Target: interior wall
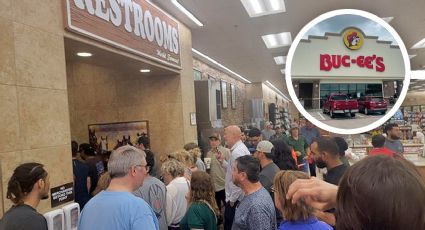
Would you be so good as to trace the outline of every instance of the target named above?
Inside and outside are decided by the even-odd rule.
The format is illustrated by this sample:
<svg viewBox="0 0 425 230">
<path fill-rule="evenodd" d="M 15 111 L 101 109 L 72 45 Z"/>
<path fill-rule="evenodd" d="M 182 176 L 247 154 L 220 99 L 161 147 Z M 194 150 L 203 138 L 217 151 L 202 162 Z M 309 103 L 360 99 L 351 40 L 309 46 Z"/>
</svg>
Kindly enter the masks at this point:
<svg viewBox="0 0 425 230">
<path fill-rule="evenodd" d="M 88 124 L 106 123 L 148 120 L 149 124 L 149 132 L 151 140 L 151 148 L 156 154 L 160 154 L 168 153 L 182 147 L 184 143 L 182 115 L 182 98 L 180 90 L 180 78 L 177 76 L 144 76 L 138 73 L 131 75 L 125 74 L 105 67 L 79 62 L 67 63 L 67 74 L 69 93 L 71 128 L 71 137 L 79 143 L 88 142 Z"/>
<path fill-rule="evenodd" d="M 425 105 L 425 92 L 412 92 L 414 93 L 408 92 L 406 96 L 404 102 L 403 100 L 402 106 L 406 106 L 421 105 Z"/>
<path fill-rule="evenodd" d="M 22 163 L 33 162 L 43 163 L 50 176 L 50 187 L 56 187 L 73 181 L 72 172 L 69 119 L 66 78 L 62 16 L 62 1 L 15 1 L 8 0 L 1 1 L 0 14 L 0 95 L 0 111 L 0 132 L 2 136 L 0 140 L 1 187 L 0 192 L 0 216 L 12 206 L 12 202 L 6 198 L 7 184 L 16 166 Z M 50 199 L 42 200 L 37 208 L 39 212 L 43 213 L 51 210 Z"/>
<path fill-rule="evenodd" d="M 212 67 L 205 63 L 197 59 L 193 59 L 193 68 L 199 71 L 201 71 L 203 80 L 212 79 L 218 82 L 221 80 L 227 81 L 226 93 L 227 97 L 227 108 L 222 108 L 221 113 L 222 117 L 221 118 L 223 126 L 225 127 L 229 125 L 242 125 L 248 115 L 244 109 L 246 102 L 246 94 L 245 90 L 246 84 L 240 81 L 217 69 Z M 234 84 L 236 88 L 236 107 L 234 110 L 231 105 L 231 91 L 230 84 Z"/>
</svg>

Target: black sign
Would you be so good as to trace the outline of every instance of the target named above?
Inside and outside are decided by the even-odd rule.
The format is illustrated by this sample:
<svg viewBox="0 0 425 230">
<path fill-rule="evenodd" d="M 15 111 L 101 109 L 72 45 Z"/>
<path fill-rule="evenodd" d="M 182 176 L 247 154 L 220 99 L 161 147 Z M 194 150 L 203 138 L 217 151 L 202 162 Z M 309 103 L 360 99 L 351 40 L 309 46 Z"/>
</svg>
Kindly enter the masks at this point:
<svg viewBox="0 0 425 230">
<path fill-rule="evenodd" d="M 73 188 L 73 184 L 72 182 L 57 187 L 51 188 L 51 195 L 50 193 L 51 199 L 51 207 L 53 208 L 63 204 L 74 200 L 74 193 Z"/>
</svg>

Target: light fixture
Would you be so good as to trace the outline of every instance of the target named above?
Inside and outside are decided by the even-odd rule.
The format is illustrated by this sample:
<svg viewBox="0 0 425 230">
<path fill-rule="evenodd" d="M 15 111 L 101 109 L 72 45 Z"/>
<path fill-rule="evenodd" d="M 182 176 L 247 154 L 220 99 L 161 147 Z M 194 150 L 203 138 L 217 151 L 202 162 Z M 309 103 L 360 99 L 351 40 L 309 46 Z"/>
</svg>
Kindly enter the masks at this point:
<svg viewBox="0 0 425 230">
<path fill-rule="evenodd" d="M 284 32 L 276 34 L 263 35 L 262 38 L 267 48 L 271 49 L 273 48 L 277 48 L 291 45 L 292 41 L 291 33 L 289 32 Z"/>
<path fill-rule="evenodd" d="M 241 0 L 242 3 L 247 12 L 250 17 L 256 17 L 273 14 L 285 12 L 286 11 L 285 4 L 284 0 Z"/>
<path fill-rule="evenodd" d="M 190 12 L 182 5 L 176 0 L 171 0 L 172 3 L 183 13 L 197 25 L 201 27 L 204 26 L 202 22 L 199 20 Z"/>
<path fill-rule="evenodd" d="M 285 74 L 285 69 L 282 69 L 280 70 L 282 74 Z"/>
<path fill-rule="evenodd" d="M 252 82 L 248 80 L 239 74 L 233 71 L 221 64 L 215 60 L 204 54 L 197 50 L 193 48 L 192 47 L 192 52 L 193 52 L 198 55 L 204 58 L 210 62 L 225 70 L 241 79 L 247 83 L 252 83 Z"/>
<path fill-rule="evenodd" d="M 152 71 L 149 69 L 140 69 L 140 72 L 144 73 L 148 73 Z"/>
<path fill-rule="evenodd" d="M 383 17 L 382 19 L 388 23 L 388 24 L 395 18 L 393 17 Z"/>
<path fill-rule="evenodd" d="M 278 57 L 274 57 L 274 59 L 277 65 L 282 65 L 286 63 L 286 61 L 287 57 L 285 56 L 276 56 Z"/>
<path fill-rule="evenodd" d="M 412 54 L 414 55 L 409 55 L 409 59 L 411 59 L 417 56 L 417 54 Z"/>
<path fill-rule="evenodd" d="M 411 79 L 421 79 L 425 80 L 425 70 L 412 70 L 411 73 Z"/>
<path fill-rule="evenodd" d="M 84 57 L 91 57 L 92 55 L 92 53 L 86 52 L 79 52 L 78 51 L 77 56 Z"/>
<path fill-rule="evenodd" d="M 267 80 L 265 81 L 266 85 L 267 85 L 273 90 L 281 96 L 285 98 L 286 100 L 291 101 L 287 96 L 283 93 L 269 81 Z"/>
<path fill-rule="evenodd" d="M 411 49 L 416 49 L 425 48 L 425 38 L 421 40 L 412 46 Z"/>
</svg>

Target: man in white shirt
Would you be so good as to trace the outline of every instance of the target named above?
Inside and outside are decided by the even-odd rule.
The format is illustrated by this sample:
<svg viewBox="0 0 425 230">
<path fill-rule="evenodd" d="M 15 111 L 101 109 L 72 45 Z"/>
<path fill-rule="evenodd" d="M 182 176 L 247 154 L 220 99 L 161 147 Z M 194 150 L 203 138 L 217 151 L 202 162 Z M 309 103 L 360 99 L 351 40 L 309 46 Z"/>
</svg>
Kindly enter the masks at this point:
<svg viewBox="0 0 425 230">
<path fill-rule="evenodd" d="M 237 203 L 242 200 L 243 196 L 243 191 L 232 182 L 232 166 L 238 157 L 246 155 L 250 155 L 249 150 L 241 140 L 242 133 L 239 127 L 234 125 L 232 125 L 225 128 L 224 137 L 226 145 L 230 148 L 231 152 L 230 158 L 228 163 L 222 156 L 219 160 L 222 164 L 223 168 L 226 170 L 225 181 L 225 185 L 226 201 L 224 219 L 224 230 L 230 230 L 232 227 L 234 217 Z"/>
</svg>

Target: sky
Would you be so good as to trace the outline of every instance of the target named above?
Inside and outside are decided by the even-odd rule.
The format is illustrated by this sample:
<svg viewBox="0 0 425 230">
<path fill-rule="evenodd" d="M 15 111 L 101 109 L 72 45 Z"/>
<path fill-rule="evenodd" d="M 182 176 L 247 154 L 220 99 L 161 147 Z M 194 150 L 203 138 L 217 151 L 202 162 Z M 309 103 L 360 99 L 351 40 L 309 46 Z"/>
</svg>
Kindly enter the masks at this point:
<svg viewBox="0 0 425 230">
<path fill-rule="evenodd" d="M 356 27 L 360 29 L 364 32 L 366 36 L 378 36 L 378 40 L 385 41 L 392 41 L 395 46 L 397 43 L 391 34 L 382 26 L 378 23 L 364 17 L 356 15 L 339 15 L 327 19 L 319 23 L 310 29 L 303 37 L 303 39 L 307 39 L 309 35 L 314 35 L 323 36 L 325 32 L 340 33 L 343 29 L 347 27 L 352 26 Z"/>
</svg>

